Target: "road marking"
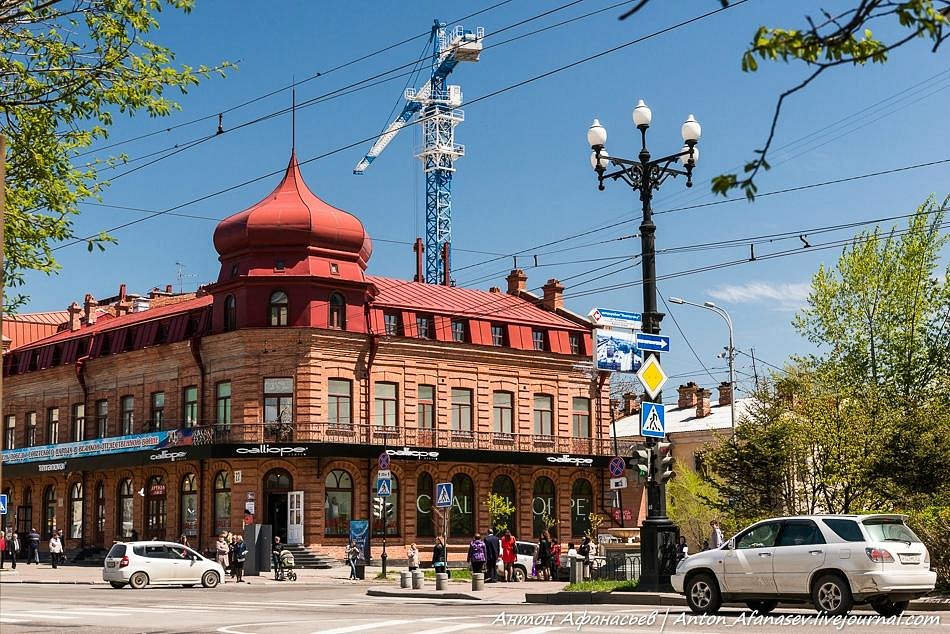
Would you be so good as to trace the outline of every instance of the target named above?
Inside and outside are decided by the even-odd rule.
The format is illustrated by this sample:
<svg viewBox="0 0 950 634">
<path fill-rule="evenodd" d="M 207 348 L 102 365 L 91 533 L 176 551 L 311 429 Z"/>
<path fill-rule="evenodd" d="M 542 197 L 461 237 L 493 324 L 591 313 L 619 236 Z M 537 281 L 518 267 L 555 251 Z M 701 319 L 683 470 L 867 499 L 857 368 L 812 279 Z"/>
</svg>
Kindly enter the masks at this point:
<svg viewBox="0 0 950 634">
<path fill-rule="evenodd" d="M 390 620 L 381 622 L 362 624 L 327 630 L 319 630 L 313 634 L 346 634 L 350 632 L 354 632 L 363 630 L 376 629 L 416 622 L 415 620 Z"/>
<path fill-rule="evenodd" d="M 277 625 L 308 623 L 312 622 L 312 620 L 303 621 L 299 620 L 293 621 L 263 622 L 258 622 L 243 624 L 237 624 L 219 628 L 215 631 L 225 634 L 255 634 L 252 632 L 239 631 L 233 628 L 242 628 L 256 626 L 263 626 L 267 627 Z"/>
<path fill-rule="evenodd" d="M 32 612 L 13 612 L 13 617 L 25 618 L 33 620 L 51 619 L 68 620 L 73 620 L 79 618 L 78 616 L 65 616 L 58 614 L 53 614 L 42 612 Z"/>
</svg>

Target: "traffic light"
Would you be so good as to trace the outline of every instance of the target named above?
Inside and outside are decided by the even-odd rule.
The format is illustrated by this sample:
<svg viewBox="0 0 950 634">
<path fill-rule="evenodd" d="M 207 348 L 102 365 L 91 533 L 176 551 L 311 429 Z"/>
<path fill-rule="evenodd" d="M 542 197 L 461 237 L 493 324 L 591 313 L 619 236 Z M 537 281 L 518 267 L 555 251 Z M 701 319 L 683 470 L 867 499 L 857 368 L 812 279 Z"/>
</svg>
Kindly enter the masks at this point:
<svg viewBox="0 0 950 634">
<path fill-rule="evenodd" d="M 675 475 L 672 469 L 673 458 L 672 453 L 672 443 L 666 442 L 659 442 L 656 446 L 656 451 L 654 481 L 659 484 L 663 484 L 668 480 Z"/>
<path fill-rule="evenodd" d="M 638 475 L 645 480 L 649 480 L 651 476 L 651 461 L 652 453 L 650 448 L 642 445 L 638 445 L 634 453 L 637 465 Z"/>
</svg>

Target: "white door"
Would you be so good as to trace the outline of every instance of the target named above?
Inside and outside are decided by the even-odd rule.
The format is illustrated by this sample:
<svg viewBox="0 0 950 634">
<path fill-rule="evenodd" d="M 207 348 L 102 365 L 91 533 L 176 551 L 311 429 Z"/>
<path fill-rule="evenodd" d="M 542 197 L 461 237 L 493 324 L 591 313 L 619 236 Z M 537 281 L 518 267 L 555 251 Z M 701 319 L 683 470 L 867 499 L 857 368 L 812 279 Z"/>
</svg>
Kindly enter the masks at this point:
<svg viewBox="0 0 950 634">
<path fill-rule="evenodd" d="M 772 561 L 775 544 L 781 524 L 780 522 L 766 522 L 748 529 L 734 539 L 732 548 L 724 552 L 723 571 L 725 585 L 728 592 L 752 592 L 775 593 Z"/>
<path fill-rule="evenodd" d="M 812 520 L 802 519 L 786 520 L 773 552 L 773 575 L 778 592 L 792 594 L 807 594 L 812 573 L 824 564 L 827 545 L 818 526 Z"/>
<path fill-rule="evenodd" d="M 288 493 L 288 513 L 287 544 L 303 544 L 303 491 L 292 491 Z"/>
</svg>

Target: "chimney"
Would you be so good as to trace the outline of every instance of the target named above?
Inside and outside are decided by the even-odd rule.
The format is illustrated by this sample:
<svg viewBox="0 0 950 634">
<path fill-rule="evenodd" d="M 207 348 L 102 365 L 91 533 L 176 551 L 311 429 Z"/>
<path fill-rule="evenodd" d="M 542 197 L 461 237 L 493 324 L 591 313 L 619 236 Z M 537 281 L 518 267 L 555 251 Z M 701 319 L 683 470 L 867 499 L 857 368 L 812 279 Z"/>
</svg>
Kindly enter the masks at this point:
<svg viewBox="0 0 950 634">
<path fill-rule="evenodd" d="M 563 296 L 564 286 L 556 279 L 551 278 L 542 288 L 543 292 L 543 297 L 542 304 L 543 308 L 553 312 L 564 307 Z"/>
<path fill-rule="evenodd" d="M 121 283 L 119 288 L 118 299 L 114 307 L 116 316 L 121 316 L 129 313 L 132 309 L 132 302 L 127 299 L 127 287 L 125 283 Z"/>
<path fill-rule="evenodd" d="M 733 400 L 733 390 L 732 385 L 728 382 L 722 381 L 718 387 L 719 397 L 718 404 L 721 406 L 730 405 Z"/>
<path fill-rule="evenodd" d="M 69 316 L 69 328 L 72 333 L 79 330 L 81 326 L 81 317 L 83 312 L 83 308 L 78 303 L 74 301 L 67 309 Z"/>
<path fill-rule="evenodd" d="M 168 295 L 174 294 L 173 293 L 173 288 L 172 284 L 167 284 L 164 292 Z"/>
<path fill-rule="evenodd" d="M 84 298 L 84 311 L 85 321 L 88 327 L 94 325 L 97 317 L 96 312 L 98 304 L 93 296 L 87 293 Z"/>
<path fill-rule="evenodd" d="M 522 269 L 513 269 L 506 279 L 508 283 L 508 294 L 516 295 L 526 290 L 527 275 L 525 273 Z"/>
<path fill-rule="evenodd" d="M 118 299 L 119 302 L 123 302 L 126 299 L 127 287 L 125 283 L 121 283 L 119 288 Z"/>
<path fill-rule="evenodd" d="M 695 392 L 696 400 L 696 418 L 702 418 L 711 414 L 711 403 L 710 401 L 711 391 L 704 388 L 696 388 Z"/>
<path fill-rule="evenodd" d="M 690 382 L 685 385 L 680 385 L 678 388 L 678 398 L 677 409 L 688 409 L 696 406 L 696 392 L 697 386 L 694 382 Z"/>
<path fill-rule="evenodd" d="M 423 242 L 421 237 L 417 237 L 413 246 L 413 250 L 416 255 L 416 271 L 413 282 L 424 282 L 423 271 L 423 255 L 424 249 Z"/>
<path fill-rule="evenodd" d="M 623 401 L 623 411 L 625 415 L 631 415 L 640 412 L 640 403 L 636 394 L 635 393 L 627 392 L 622 395 Z"/>
<path fill-rule="evenodd" d="M 2 352 L 5 353 L 10 350 L 12 344 L 12 340 L 3 334 L 2 339 Z"/>
</svg>

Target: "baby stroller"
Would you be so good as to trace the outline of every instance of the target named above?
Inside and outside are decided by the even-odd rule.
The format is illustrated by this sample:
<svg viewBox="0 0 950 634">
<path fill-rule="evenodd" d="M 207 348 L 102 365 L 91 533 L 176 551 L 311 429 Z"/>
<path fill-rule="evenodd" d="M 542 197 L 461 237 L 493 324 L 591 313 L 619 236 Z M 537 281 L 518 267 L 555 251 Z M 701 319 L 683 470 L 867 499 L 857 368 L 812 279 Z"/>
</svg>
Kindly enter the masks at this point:
<svg viewBox="0 0 950 634">
<path fill-rule="evenodd" d="M 297 575 L 295 571 L 295 562 L 294 557 L 291 551 L 285 549 L 280 552 L 278 564 L 277 580 L 282 581 L 286 580 L 293 581 L 297 581 Z"/>
</svg>

